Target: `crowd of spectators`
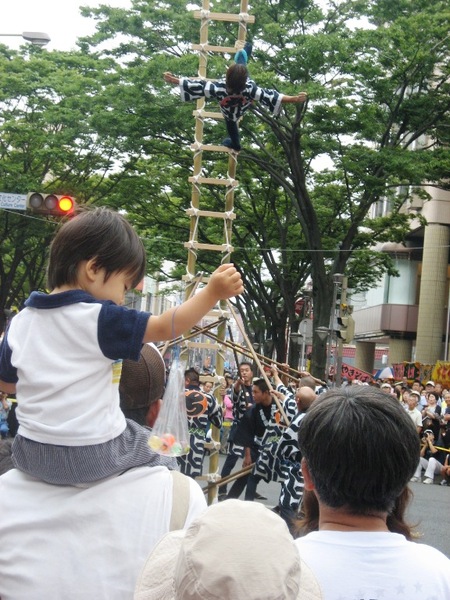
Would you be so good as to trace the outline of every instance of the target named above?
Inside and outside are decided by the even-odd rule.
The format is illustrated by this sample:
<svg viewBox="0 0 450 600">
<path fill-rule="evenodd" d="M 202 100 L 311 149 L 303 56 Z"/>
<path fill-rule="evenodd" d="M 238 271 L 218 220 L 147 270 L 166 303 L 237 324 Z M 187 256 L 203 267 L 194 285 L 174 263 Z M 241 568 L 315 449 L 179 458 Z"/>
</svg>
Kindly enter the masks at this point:
<svg viewBox="0 0 450 600">
<path fill-rule="evenodd" d="M 446 486 L 450 484 L 450 469 L 449 465 L 450 443 L 450 391 L 440 383 L 429 380 L 423 385 L 420 380 L 409 381 L 405 378 L 400 382 L 396 383 L 392 380 L 378 381 L 374 384 L 384 391 L 396 397 L 412 419 L 420 439 L 420 458 L 415 472 L 410 481 L 414 483 L 434 484 L 436 475 L 440 485 Z"/>
</svg>

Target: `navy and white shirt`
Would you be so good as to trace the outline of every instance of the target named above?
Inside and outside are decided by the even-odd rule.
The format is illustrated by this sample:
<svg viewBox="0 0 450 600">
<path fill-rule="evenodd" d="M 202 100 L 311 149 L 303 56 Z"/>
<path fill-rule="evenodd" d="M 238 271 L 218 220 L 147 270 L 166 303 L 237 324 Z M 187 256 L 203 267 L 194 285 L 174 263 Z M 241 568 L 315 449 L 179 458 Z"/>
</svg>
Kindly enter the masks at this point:
<svg viewBox="0 0 450 600">
<path fill-rule="evenodd" d="M 262 448 L 254 468 L 254 472 L 266 481 L 282 481 L 286 475 L 281 461 L 277 454 L 277 448 L 286 430 L 287 426 L 283 418 L 279 415 L 279 420 L 272 419 L 269 427 L 267 428 L 261 444 Z M 297 406 L 294 395 L 290 390 L 283 385 L 278 385 L 277 390 L 286 396 L 282 403 L 283 410 L 290 423 L 297 413 Z"/>
<path fill-rule="evenodd" d="M 81 289 L 49 295 L 33 291 L 22 311 L 13 318 L 0 349 L 0 379 L 16 384 L 18 406 L 19 434 L 36 442 L 73 446 L 104 443 L 120 435 L 126 427 L 126 421 L 120 408 L 118 388 L 121 373 L 122 359 L 138 360 L 150 313 L 131 310 L 108 301 L 99 301 Z"/>
<path fill-rule="evenodd" d="M 242 116 L 252 105 L 253 101 L 257 101 L 267 108 L 274 116 L 278 116 L 281 110 L 283 94 L 272 89 L 260 88 L 253 80 L 248 79 L 245 87 L 241 94 L 231 95 L 227 92 L 226 84 L 225 80 L 215 81 L 209 81 L 197 79 L 180 78 L 180 93 L 183 101 L 188 101 L 197 100 L 201 98 L 214 98 L 219 101 L 220 109 L 226 120 L 233 121 L 238 121 Z"/>
<path fill-rule="evenodd" d="M 207 433 L 210 423 L 219 428 L 222 426 L 223 416 L 222 410 L 214 395 L 204 393 L 199 386 L 193 385 L 189 385 L 185 391 L 186 401 L 186 408 L 190 438 L 190 448 L 189 453 L 185 456 L 178 457 L 178 463 L 180 466 L 180 471 L 184 474 L 194 478 L 202 475 L 205 452 L 204 447 Z"/>
</svg>

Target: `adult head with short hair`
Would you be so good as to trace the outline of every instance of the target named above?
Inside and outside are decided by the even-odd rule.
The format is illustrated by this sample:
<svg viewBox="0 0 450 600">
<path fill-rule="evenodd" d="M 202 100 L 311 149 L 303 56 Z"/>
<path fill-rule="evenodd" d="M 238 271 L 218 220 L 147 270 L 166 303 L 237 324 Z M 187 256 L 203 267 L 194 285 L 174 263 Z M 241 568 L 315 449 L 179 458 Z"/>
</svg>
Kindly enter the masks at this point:
<svg viewBox="0 0 450 600">
<path fill-rule="evenodd" d="M 414 381 L 411 386 L 412 390 L 420 392 L 422 387 L 421 384 L 420 380 L 414 380 Z"/>
<path fill-rule="evenodd" d="M 254 372 L 252 363 L 246 361 L 242 361 L 244 362 L 239 363 L 239 368 L 238 366 L 240 380 L 241 379 L 246 385 L 251 385 L 253 377 Z"/>
<path fill-rule="evenodd" d="M 404 394 L 404 401 L 408 407 L 409 410 L 411 411 L 417 408 L 418 404 L 420 400 L 420 394 L 416 392 L 409 392 Z"/>
<path fill-rule="evenodd" d="M 332 390 L 324 394 L 315 401 L 301 422 L 299 433 L 299 446 L 302 453 L 302 471 L 310 489 L 314 489 L 318 502 L 334 509 L 344 508 L 352 514 L 390 513 L 415 471 L 419 460 L 419 440 L 411 418 L 397 400 L 374 388 L 357 386 Z"/>
<path fill-rule="evenodd" d="M 214 386 L 214 382 L 210 380 L 206 380 L 208 381 L 203 381 L 201 387 L 202 387 L 202 391 L 205 393 L 211 394 L 213 390 Z"/>
<path fill-rule="evenodd" d="M 306 412 L 310 407 L 312 403 L 318 398 L 314 390 L 307 386 L 301 386 L 296 391 L 295 399 L 297 404 L 298 410 L 302 412 Z"/>
<path fill-rule="evenodd" d="M 123 360 L 121 377 L 119 386 L 120 400 L 120 406 L 126 417 L 133 420 L 141 425 L 152 427 L 159 412 L 160 404 L 165 388 L 165 366 L 162 356 L 154 344 L 150 343 L 142 346 L 139 361 Z"/>
<path fill-rule="evenodd" d="M 395 598 L 401 589 L 409 600 L 423 600 L 424 592 L 418 584 L 422 572 L 433 572 L 434 576 L 428 580 L 425 597 L 450 598 L 450 559 L 433 547 L 413 541 L 413 534 L 404 517 L 412 494 L 408 483 L 419 462 L 419 440 L 413 420 L 397 399 L 369 386 L 353 387 L 333 390 L 319 397 L 304 416 L 299 428 L 299 446 L 303 456 L 301 465 L 305 488 L 302 510 L 305 515 L 300 536 L 294 542 L 318 581 L 324 598 Z M 312 522 L 310 516 L 315 508 L 316 522 Z M 311 499 L 316 503 L 310 506 Z"/>
<path fill-rule="evenodd" d="M 439 399 L 439 395 L 438 393 L 434 391 L 431 391 L 427 393 L 427 398 L 428 404 L 433 406 L 436 405 Z"/>
<path fill-rule="evenodd" d="M 256 379 L 253 383 L 252 392 L 253 398 L 256 404 L 270 405 L 272 402 L 271 388 L 268 385 L 265 379 L 259 378 L 261 379 Z"/>
<path fill-rule="evenodd" d="M 193 367 L 191 367 L 186 370 L 184 374 L 185 376 L 185 380 L 187 385 L 194 385 L 199 386 L 200 382 L 200 375 L 198 370 L 197 370 Z"/>
<path fill-rule="evenodd" d="M 315 390 L 317 383 L 315 379 L 310 375 L 305 375 L 307 376 L 301 377 L 298 381 L 298 386 L 299 388 L 303 387 L 307 387 L 313 390 Z"/>
</svg>

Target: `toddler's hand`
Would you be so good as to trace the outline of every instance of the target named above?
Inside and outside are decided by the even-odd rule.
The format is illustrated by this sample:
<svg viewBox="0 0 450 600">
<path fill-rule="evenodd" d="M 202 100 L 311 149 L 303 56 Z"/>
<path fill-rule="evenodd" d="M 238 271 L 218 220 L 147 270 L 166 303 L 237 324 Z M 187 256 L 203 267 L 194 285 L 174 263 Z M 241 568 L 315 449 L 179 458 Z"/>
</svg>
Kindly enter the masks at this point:
<svg viewBox="0 0 450 600">
<path fill-rule="evenodd" d="M 232 263 L 227 264 L 223 264 L 214 271 L 209 280 L 207 287 L 212 294 L 219 300 L 224 300 L 240 294 L 244 291 L 244 289 L 241 276 Z"/>
</svg>

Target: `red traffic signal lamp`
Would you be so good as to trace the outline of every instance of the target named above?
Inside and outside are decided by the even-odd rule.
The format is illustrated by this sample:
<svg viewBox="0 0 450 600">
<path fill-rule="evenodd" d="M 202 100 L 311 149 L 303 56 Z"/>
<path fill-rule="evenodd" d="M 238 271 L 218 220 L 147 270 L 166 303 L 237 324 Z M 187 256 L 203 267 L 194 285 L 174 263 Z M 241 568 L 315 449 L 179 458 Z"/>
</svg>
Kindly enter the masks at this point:
<svg viewBox="0 0 450 600">
<path fill-rule="evenodd" d="M 27 196 L 27 206 L 32 212 L 37 214 L 58 216 L 61 217 L 71 215 L 76 207 L 76 203 L 73 197 L 66 195 L 60 195 L 31 192 Z"/>
</svg>

